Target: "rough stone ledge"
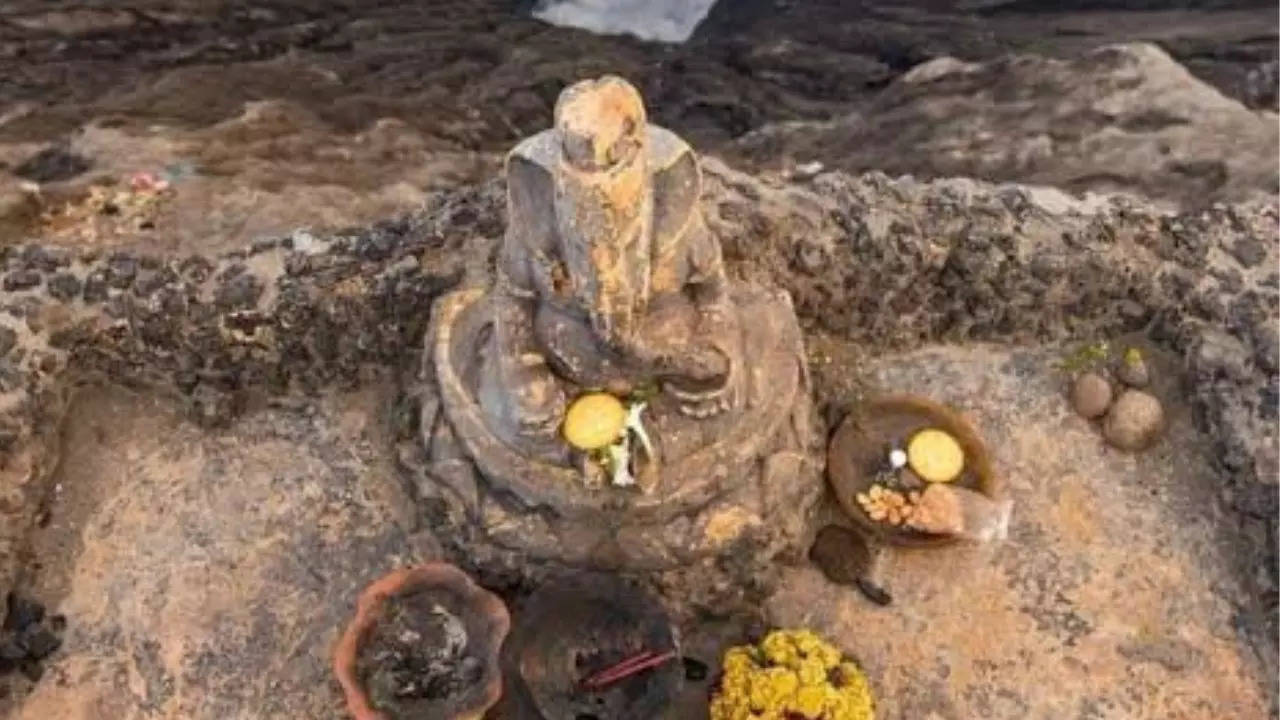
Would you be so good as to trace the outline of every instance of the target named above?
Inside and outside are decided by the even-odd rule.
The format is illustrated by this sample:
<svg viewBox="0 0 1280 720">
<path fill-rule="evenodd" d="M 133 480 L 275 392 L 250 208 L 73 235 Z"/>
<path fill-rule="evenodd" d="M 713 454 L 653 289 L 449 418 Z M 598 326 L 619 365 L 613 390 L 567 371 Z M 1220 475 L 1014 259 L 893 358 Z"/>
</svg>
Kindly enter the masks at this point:
<svg viewBox="0 0 1280 720">
<path fill-rule="evenodd" d="M 1275 201 L 1215 207 L 1197 214 L 1168 215 L 1126 196 L 1078 199 L 1050 190 L 955 180 L 930 182 L 828 173 L 796 186 L 752 178 L 709 159 L 704 204 L 709 224 L 720 237 L 731 272 L 775 281 L 792 292 L 802 323 L 875 350 L 951 341 L 1054 342 L 1095 339 L 1140 330 L 1183 357 L 1199 426 L 1217 445 L 1224 502 L 1238 521 L 1242 539 L 1241 572 L 1252 584 L 1258 607 L 1240 609 L 1246 626 L 1273 621 L 1276 600 L 1277 402 L 1280 397 L 1277 247 L 1278 208 Z M 369 365 L 413 368 L 432 299 L 455 284 L 484 282 L 503 223 L 503 186 L 494 182 L 435 194 L 422 210 L 404 218 L 322 239 L 300 232 L 216 257 L 159 258 L 120 253 L 75 252 L 34 244 L 0 249 L 0 593 L 12 587 L 23 543 L 56 462 L 58 426 L 77 384 L 107 380 L 151 385 L 187 397 L 194 420 L 215 425 L 233 419 L 248 392 L 312 392 L 329 385 L 357 383 Z"/>
</svg>

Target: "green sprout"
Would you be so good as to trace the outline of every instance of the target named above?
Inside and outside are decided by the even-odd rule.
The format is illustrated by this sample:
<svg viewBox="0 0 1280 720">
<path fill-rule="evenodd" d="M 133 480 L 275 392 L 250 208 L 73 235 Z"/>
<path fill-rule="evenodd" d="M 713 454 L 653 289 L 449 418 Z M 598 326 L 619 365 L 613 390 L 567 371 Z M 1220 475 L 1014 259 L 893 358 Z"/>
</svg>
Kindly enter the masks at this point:
<svg viewBox="0 0 1280 720">
<path fill-rule="evenodd" d="M 1069 353 L 1056 363 L 1057 369 L 1070 373 L 1075 373 L 1093 369 L 1106 362 L 1110 354 L 1110 345 L 1105 341 L 1099 341 L 1084 345 Z"/>
<path fill-rule="evenodd" d="M 660 386 L 656 380 L 647 380 L 637 384 L 632 390 L 628 397 L 628 401 L 631 406 L 643 406 L 655 397 L 660 390 Z"/>
</svg>

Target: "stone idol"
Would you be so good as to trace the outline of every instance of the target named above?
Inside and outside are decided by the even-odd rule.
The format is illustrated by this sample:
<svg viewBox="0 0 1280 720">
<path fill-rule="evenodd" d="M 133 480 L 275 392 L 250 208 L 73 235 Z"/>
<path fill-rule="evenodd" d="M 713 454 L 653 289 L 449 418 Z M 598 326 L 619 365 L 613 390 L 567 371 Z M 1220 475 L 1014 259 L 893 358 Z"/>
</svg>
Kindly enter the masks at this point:
<svg viewBox="0 0 1280 720">
<path fill-rule="evenodd" d="M 691 147 L 671 131 L 649 124 L 639 92 L 619 77 L 578 82 L 563 92 L 555 108 L 554 127 L 523 140 L 506 159 L 508 221 L 492 287 L 457 291 L 438 302 L 426 341 L 424 379 L 436 387 L 422 414 L 428 481 L 492 543 L 539 558 L 595 567 L 666 569 L 725 551 L 746 538 L 775 549 L 795 538 L 821 489 L 802 339 L 788 294 L 727 279 L 718 240 L 700 214 L 701 168 Z M 606 438 L 610 447 L 586 447 L 566 430 Z M 565 426 L 570 418 L 586 431 Z"/>
</svg>

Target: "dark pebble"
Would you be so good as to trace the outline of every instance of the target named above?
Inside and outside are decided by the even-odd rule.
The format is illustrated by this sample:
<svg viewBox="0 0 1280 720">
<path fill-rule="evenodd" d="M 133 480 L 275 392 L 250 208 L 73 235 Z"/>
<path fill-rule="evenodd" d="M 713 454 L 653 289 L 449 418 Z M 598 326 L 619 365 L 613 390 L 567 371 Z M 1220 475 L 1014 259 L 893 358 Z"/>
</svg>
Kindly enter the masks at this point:
<svg viewBox="0 0 1280 720">
<path fill-rule="evenodd" d="M 176 275 L 167 270 L 161 270 L 159 271 L 149 271 L 139 274 L 134 284 L 134 293 L 139 297 L 147 297 L 166 285 L 177 280 Z"/>
<path fill-rule="evenodd" d="M 686 680 L 692 682 L 700 682 L 706 679 L 709 673 L 708 666 L 704 663 L 692 657 L 685 656 L 682 659 Z"/>
<path fill-rule="evenodd" d="M 1257 266 L 1266 256 L 1266 249 L 1262 242 L 1257 239 L 1249 237 L 1239 238 L 1230 250 L 1231 253 L 1240 264 L 1247 268 Z"/>
<path fill-rule="evenodd" d="M 118 255 L 111 258 L 107 266 L 107 281 L 110 286 L 119 289 L 128 288 L 133 282 L 138 272 L 138 261 L 129 255 Z"/>
<path fill-rule="evenodd" d="M 15 331 L 8 327 L 0 326 L 0 356 L 6 355 L 15 347 L 17 340 L 17 335 Z"/>
<path fill-rule="evenodd" d="M 69 263 L 69 259 L 64 251 L 48 248 L 38 245 L 28 245 L 22 249 L 21 258 L 27 268 L 39 270 L 45 272 L 52 272 Z"/>
<path fill-rule="evenodd" d="M 50 278 L 47 285 L 49 295 L 64 302 L 69 301 L 79 295 L 82 287 L 82 283 L 76 276 L 69 273 L 60 273 Z"/>
<path fill-rule="evenodd" d="M 86 303 L 96 303 L 105 301 L 108 296 L 108 285 L 105 271 L 100 269 L 90 272 L 84 281 L 83 292 L 83 298 Z"/>
<path fill-rule="evenodd" d="M 23 597 L 15 593 L 10 593 L 8 597 L 7 613 L 3 625 L 4 630 L 21 632 L 29 626 L 39 623 L 44 618 L 45 610 L 43 605 L 35 601 Z"/>
<path fill-rule="evenodd" d="M 38 285 L 41 281 L 41 276 L 39 272 L 32 270 L 19 270 L 5 275 L 3 282 L 3 288 L 7 291 L 14 291 L 28 289 Z"/>
<path fill-rule="evenodd" d="M 225 282 L 217 291 L 215 301 L 217 305 L 225 309 L 247 309 L 253 307 L 263 292 L 264 287 L 257 277 L 250 273 L 241 272 Z"/>
<path fill-rule="evenodd" d="M 211 274 L 213 270 L 213 266 L 211 262 L 202 256 L 194 255 L 186 258 L 181 261 L 178 266 L 179 272 L 183 278 L 195 283 L 200 283 L 207 279 Z"/>
</svg>

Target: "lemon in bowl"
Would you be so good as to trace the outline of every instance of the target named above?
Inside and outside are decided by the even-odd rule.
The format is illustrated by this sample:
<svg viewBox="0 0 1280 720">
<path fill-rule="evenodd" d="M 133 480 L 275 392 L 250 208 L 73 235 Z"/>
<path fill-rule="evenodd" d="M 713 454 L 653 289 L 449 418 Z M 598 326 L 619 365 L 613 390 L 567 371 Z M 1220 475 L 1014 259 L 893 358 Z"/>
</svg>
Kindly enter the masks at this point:
<svg viewBox="0 0 1280 720">
<path fill-rule="evenodd" d="M 944 431 L 933 427 L 918 431 L 910 439 L 907 446 L 907 463 L 920 478 L 928 482 L 939 483 L 951 482 L 960 476 L 964 468 L 964 451 L 955 437 Z"/>
</svg>

